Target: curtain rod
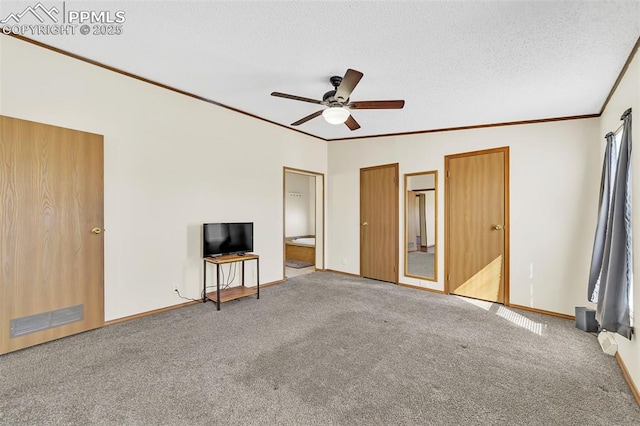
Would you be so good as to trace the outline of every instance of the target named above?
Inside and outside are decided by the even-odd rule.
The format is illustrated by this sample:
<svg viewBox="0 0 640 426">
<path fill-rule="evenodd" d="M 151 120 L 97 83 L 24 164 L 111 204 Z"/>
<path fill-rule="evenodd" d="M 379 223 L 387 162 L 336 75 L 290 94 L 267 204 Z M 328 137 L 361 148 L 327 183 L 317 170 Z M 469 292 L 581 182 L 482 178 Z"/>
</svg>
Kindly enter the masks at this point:
<svg viewBox="0 0 640 426">
<path fill-rule="evenodd" d="M 622 124 L 612 133 L 616 134 L 623 128 L 624 124 L 624 123 Z"/>
<path fill-rule="evenodd" d="M 607 135 L 605 135 L 605 140 L 610 133 L 615 135 L 616 134 L 623 128 L 624 124 L 623 122 L 615 131 L 607 133 Z M 630 114 L 632 112 L 632 108 L 629 108 L 623 113 L 620 119 L 620 120 L 624 120 L 626 116 Z"/>
<path fill-rule="evenodd" d="M 623 125 L 621 125 L 614 131 L 608 132 L 604 137 L 605 140 L 608 139 L 609 136 L 615 136 L 623 127 Z"/>
<path fill-rule="evenodd" d="M 631 115 L 632 109 L 633 108 L 630 108 L 626 110 L 622 115 L 620 119 L 620 120 L 624 120 L 630 113 Z"/>
</svg>

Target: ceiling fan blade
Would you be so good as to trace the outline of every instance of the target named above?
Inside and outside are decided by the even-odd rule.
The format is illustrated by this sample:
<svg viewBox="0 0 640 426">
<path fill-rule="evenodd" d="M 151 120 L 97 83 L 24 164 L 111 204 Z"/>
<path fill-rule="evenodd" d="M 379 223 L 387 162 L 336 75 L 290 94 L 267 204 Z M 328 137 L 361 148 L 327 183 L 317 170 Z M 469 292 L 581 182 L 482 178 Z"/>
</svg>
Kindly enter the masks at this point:
<svg viewBox="0 0 640 426">
<path fill-rule="evenodd" d="M 346 121 L 345 120 L 345 124 L 349 127 L 349 129 L 353 131 L 358 129 L 361 127 L 358 122 L 354 119 L 352 115 L 350 115 Z"/>
<path fill-rule="evenodd" d="M 297 126 L 306 122 L 321 115 L 323 111 L 324 110 L 320 110 L 318 111 L 313 113 L 291 124 L 293 126 Z"/>
<path fill-rule="evenodd" d="M 347 100 L 350 96 L 352 92 L 363 76 L 363 73 L 352 69 L 348 69 L 343 78 L 341 83 L 336 90 L 336 94 L 334 96 L 339 102 L 343 102 Z"/>
<path fill-rule="evenodd" d="M 403 100 L 386 100 L 384 101 L 358 101 L 352 102 L 346 106 L 352 109 L 403 109 L 405 101 Z"/>
<path fill-rule="evenodd" d="M 323 101 L 313 99 L 304 97 L 277 92 L 272 92 L 271 95 L 277 97 L 307 102 L 317 104 L 323 104 Z"/>
</svg>

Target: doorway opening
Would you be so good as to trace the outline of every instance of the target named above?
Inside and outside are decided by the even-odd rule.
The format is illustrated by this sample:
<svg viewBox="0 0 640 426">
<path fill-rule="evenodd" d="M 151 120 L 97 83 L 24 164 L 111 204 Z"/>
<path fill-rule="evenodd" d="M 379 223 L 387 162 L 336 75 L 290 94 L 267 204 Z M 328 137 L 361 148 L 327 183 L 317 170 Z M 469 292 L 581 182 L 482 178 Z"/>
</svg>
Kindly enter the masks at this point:
<svg viewBox="0 0 640 426">
<path fill-rule="evenodd" d="M 283 279 L 286 279 L 324 269 L 324 174 L 310 171 L 284 167 L 283 180 Z"/>
</svg>

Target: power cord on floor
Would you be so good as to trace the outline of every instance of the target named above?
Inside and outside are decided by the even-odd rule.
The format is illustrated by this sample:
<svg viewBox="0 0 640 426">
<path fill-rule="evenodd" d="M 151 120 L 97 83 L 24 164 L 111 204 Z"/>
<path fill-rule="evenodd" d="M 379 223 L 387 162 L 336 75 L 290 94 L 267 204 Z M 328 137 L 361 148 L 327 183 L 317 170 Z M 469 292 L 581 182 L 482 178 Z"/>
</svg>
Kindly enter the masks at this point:
<svg viewBox="0 0 640 426">
<path fill-rule="evenodd" d="M 182 296 L 177 288 L 176 287 L 175 291 L 178 295 L 181 298 L 186 300 L 195 301 L 200 301 L 203 299 L 195 299 Z"/>
</svg>

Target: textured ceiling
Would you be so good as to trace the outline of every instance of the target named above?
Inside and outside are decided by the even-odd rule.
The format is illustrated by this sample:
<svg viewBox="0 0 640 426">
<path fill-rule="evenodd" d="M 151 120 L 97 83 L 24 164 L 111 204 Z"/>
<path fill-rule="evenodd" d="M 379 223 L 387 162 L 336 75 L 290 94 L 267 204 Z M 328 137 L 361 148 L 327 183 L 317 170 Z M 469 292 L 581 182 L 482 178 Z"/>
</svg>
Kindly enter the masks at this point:
<svg viewBox="0 0 640 426">
<path fill-rule="evenodd" d="M 318 99 L 331 88 L 328 78 L 353 68 L 365 74 L 351 96 L 352 100 L 405 99 L 404 110 L 361 110 L 352 112 L 362 127 L 352 132 L 345 125 L 332 126 L 319 117 L 298 127 L 303 132 L 330 139 L 599 113 L 603 104 L 640 34 L 640 1 L 439 1 L 417 2 L 395 1 L 372 2 L 358 1 L 140 1 L 41 1 L 46 8 L 56 6 L 64 10 L 125 11 L 126 17 L 122 35 L 23 35 L 47 44 L 157 82 L 162 83 L 287 126 L 322 107 L 313 104 L 272 97 L 272 90 Z M 38 2 L 1 1 L 0 20 Z"/>
</svg>

